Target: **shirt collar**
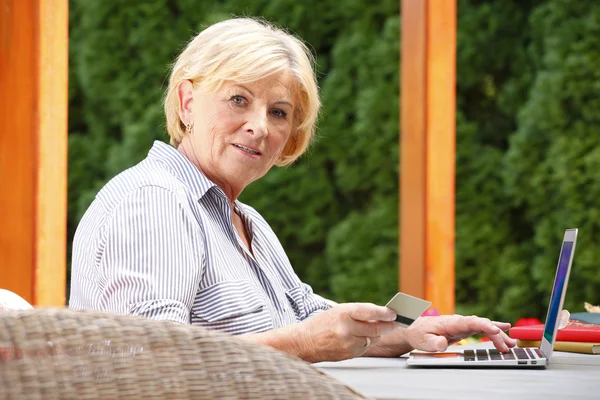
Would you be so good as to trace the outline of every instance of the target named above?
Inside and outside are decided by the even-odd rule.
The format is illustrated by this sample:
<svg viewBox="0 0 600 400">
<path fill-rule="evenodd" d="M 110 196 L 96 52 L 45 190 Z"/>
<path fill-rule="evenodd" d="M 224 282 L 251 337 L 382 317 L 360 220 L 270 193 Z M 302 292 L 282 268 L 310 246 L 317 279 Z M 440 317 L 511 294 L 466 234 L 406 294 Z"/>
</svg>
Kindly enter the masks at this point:
<svg viewBox="0 0 600 400">
<path fill-rule="evenodd" d="M 176 177 L 189 187 L 193 194 L 198 200 L 202 198 L 208 190 L 217 185 L 207 178 L 203 173 L 175 148 L 167 144 L 160 141 L 155 141 L 148 154 L 148 158 L 154 160 L 158 161 L 165 165 L 170 171 Z"/>
</svg>

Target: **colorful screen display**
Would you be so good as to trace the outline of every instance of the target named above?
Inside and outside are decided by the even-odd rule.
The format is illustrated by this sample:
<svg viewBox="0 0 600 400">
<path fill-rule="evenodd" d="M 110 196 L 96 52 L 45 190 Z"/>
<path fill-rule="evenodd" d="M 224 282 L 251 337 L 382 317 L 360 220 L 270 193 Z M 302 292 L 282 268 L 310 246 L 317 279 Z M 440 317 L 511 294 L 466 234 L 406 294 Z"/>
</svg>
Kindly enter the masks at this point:
<svg viewBox="0 0 600 400">
<path fill-rule="evenodd" d="M 549 310 L 544 331 L 544 338 L 552 343 L 556 323 L 559 316 L 560 310 L 559 311 L 561 297 L 565 283 L 567 273 L 573 247 L 573 242 L 565 241 L 563 244 L 559 260 L 558 268 L 550 302 Z"/>
</svg>

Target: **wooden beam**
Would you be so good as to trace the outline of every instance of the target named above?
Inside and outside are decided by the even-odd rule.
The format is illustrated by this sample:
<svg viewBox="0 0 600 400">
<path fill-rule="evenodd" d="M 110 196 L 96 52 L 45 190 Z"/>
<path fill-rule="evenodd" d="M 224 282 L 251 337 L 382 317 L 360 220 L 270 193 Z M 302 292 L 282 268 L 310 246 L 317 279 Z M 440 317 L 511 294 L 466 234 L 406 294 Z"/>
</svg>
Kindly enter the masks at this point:
<svg viewBox="0 0 600 400">
<path fill-rule="evenodd" d="M 66 266 L 67 135 L 68 73 L 68 0 L 0 0 L 0 105 L 0 228 L 0 287 L 13 291 L 37 306 L 59 306 L 65 304 Z"/>
<path fill-rule="evenodd" d="M 401 291 L 430 300 L 442 313 L 453 313 L 455 297 L 455 259 L 454 252 L 455 230 L 455 122 L 456 40 L 456 0 L 402 0 L 401 103 L 400 246 L 400 262 L 399 285 Z"/>
<path fill-rule="evenodd" d="M 34 211 L 35 183 L 31 166 L 35 159 L 34 137 L 37 87 L 35 78 L 36 74 L 37 55 L 33 20 L 37 19 L 36 9 L 31 1 L 1 0 L 0 5 L 0 101 L 0 217 L 2 224 L 0 231 L 0 254 L 3 259 L 0 265 L 0 286 L 16 293 L 31 302 L 33 298 L 34 250 Z"/>
<path fill-rule="evenodd" d="M 401 15 L 401 99 L 400 175 L 400 290 L 417 297 L 425 298 L 425 260 L 426 238 L 425 224 L 426 208 L 426 80 L 427 11 L 426 1 L 416 0 L 402 0 Z"/>
</svg>

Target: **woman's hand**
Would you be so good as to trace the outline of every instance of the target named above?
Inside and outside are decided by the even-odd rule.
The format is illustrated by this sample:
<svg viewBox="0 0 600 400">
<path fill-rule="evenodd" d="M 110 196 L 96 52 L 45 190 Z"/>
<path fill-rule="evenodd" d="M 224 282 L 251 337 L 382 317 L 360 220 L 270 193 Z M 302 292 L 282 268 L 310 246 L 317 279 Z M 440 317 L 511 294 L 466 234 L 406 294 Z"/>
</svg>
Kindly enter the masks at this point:
<svg viewBox="0 0 600 400">
<path fill-rule="evenodd" d="M 471 316 L 449 315 L 450 316 L 419 317 L 411 326 L 403 330 L 403 334 L 404 338 L 412 348 L 427 351 L 445 351 L 449 345 L 476 334 L 483 334 L 489 338 L 497 349 L 502 352 L 507 352 L 510 348 L 515 346 L 516 342 L 507 335 L 504 331 L 509 329 L 511 325 L 507 323 L 491 321 L 486 318 L 482 318 L 475 316 Z"/>
<path fill-rule="evenodd" d="M 294 325 L 294 333 L 298 347 L 298 355 L 305 360 L 311 362 L 326 361 L 337 361 L 360 356 L 368 350 L 369 346 L 378 342 L 380 337 L 398 329 L 395 322 L 396 314 L 388 308 L 366 303 L 348 303 L 338 305 L 328 310 L 315 315 L 299 324 Z"/>
<path fill-rule="evenodd" d="M 476 334 L 483 334 L 488 337 L 499 351 L 505 352 L 517 344 L 503 332 L 511 327 L 509 323 L 493 322 L 486 318 L 456 315 L 427 317 L 419 317 L 409 328 L 400 328 L 395 322 L 396 314 L 388 308 L 366 303 L 345 303 L 334 307 L 311 317 L 299 324 L 293 324 L 276 330 L 244 336 L 249 340 L 267 345 L 297 356 L 309 362 L 336 361 L 362 356 L 396 357 L 415 349 L 434 352 L 446 350 L 449 345 Z"/>
</svg>

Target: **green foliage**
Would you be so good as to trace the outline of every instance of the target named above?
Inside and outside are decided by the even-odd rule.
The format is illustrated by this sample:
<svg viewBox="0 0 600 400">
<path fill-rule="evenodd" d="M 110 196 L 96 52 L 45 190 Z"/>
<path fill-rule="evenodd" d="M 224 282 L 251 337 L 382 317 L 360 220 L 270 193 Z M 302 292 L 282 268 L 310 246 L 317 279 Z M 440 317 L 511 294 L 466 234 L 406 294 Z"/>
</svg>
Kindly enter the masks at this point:
<svg viewBox="0 0 600 400">
<path fill-rule="evenodd" d="M 508 141 L 516 126 L 515 115 L 525 100 L 531 79 L 530 57 L 526 50 L 530 35 L 528 21 L 531 6 L 522 1 L 501 1 L 479 2 L 465 0 L 458 3 L 457 70 L 457 110 L 456 215 L 456 296 L 459 312 L 487 315 L 491 318 L 514 319 L 531 311 L 527 305 L 538 307 L 543 303 L 530 289 L 532 280 L 528 265 L 527 242 L 532 231 L 521 222 L 521 211 L 510 204 L 510 198 L 505 189 L 503 171 L 504 158 L 508 145 Z"/>
<path fill-rule="evenodd" d="M 583 301 L 600 302 L 600 269 L 598 265 L 599 184 L 596 176 L 600 159 L 600 115 L 597 110 L 600 105 L 600 47 L 596 44 L 600 26 L 600 4 L 592 0 L 578 1 L 524 1 L 462 2 L 459 6 L 458 86 L 457 221 L 457 298 L 462 312 L 474 312 L 514 321 L 521 316 L 544 317 L 556 266 L 562 234 L 565 228 L 580 227 L 580 236 L 565 307 L 574 311 L 583 311 Z"/>
<path fill-rule="evenodd" d="M 581 1 L 575 2 L 551 1 L 537 8 L 531 16 L 532 36 L 532 55 L 534 64 L 539 68 L 531 87 L 527 101 L 518 112 L 518 128 L 512 137 L 505 161 L 506 187 L 514 206 L 521 208 L 523 221 L 531 227 L 530 247 L 535 250 L 531 259 L 530 268 L 536 292 L 546 292 L 554 277 L 557 253 L 556 243 L 561 240 L 561 229 L 565 227 L 580 227 L 580 236 L 570 286 L 575 289 L 568 292 L 566 307 L 581 310 L 583 301 L 600 302 L 600 269 L 598 261 L 600 222 L 600 182 L 598 178 L 600 163 L 600 75 L 600 47 L 597 40 L 600 34 L 600 4 L 594 1 Z"/>
<path fill-rule="evenodd" d="M 70 168 L 69 229 L 72 235 L 78 221 L 101 185 L 117 173 L 141 160 L 154 139 L 166 140 L 161 103 L 170 64 L 182 47 L 196 32 L 221 19 L 234 15 L 259 16 L 283 26 L 303 39 L 313 48 L 317 56 L 324 105 L 318 138 L 310 152 L 291 168 L 275 168 L 262 179 L 247 188 L 241 199 L 258 209 L 275 229 L 298 273 L 320 293 L 335 298 L 346 296 L 357 276 L 363 287 L 354 300 L 383 302 L 396 288 L 397 261 L 398 91 L 398 2 L 387 0 L 368 7 L 360 1 L 238 1 L 212 2 L 182 1 L 124 2 L 116 0 L 98 2 L 71 0 L 71 108 L 78 114 L 71 117 L 70 144 Z M 381 264 L 377 270 L 390 278 L 375 275 L 358 276 L 373 269 L 363 270 L 362 264 L 372 265 L 376 258 Z M 362 235 L 366 240 L 356 240 L 356 223 L 373 225 L 373 230 Z M 335 243 L 353 244 L 341 251 Z M 372 254 L 374 244 L 384 248 Z M 380 221 L 375 226 L 364 218 Z"/>
<path fill-rule="evenodd" d="M 339 301 L 385 302 L 397 288 L 398 230 L 399 0 L 383 0 L 372 4 L 364 1 L 230 0 L 203 3 L 193 0 L 155 0 L 142 2 L 70 0 L 69 231 L 71 235 L 98 189 L 115 174 L 141 160 L 155 139 L 167 141 L 161 104 L 171 63 L 187 41 L 206 26 L 233 15 L 259 16 L 283 26 L 306 41 L 316 54 L 323 106 L 316 143 L 293 167 L 276 168 L 245 190 L 241 199 L 259 210 L 276 231 L 298 274 L 319 293 Z M 570 226 L 582 228 L 566 306 L 578 311 L 583 300 L 600 303 L 597 234 L 600 230 L 600 184 L 595 175 L 600 165 L 600 89 L 599 4 L 594 0 L 567 1 L 559 0 L 458 0 L 457 99 L 457 220 L 456 262 L 458 311 L 514 321 L 519 316 L 543 317 L 563 229 Z"/>
</svg>

